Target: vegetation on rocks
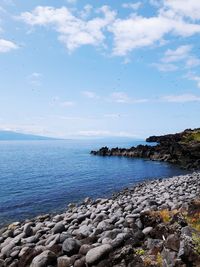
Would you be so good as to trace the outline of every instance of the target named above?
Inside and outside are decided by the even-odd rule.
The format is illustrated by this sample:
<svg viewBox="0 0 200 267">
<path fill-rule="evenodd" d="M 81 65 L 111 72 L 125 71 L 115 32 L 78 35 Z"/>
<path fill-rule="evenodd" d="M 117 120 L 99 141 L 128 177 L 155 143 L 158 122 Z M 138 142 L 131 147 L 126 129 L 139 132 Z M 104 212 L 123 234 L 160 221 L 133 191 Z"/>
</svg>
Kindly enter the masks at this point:
<svg viewBox="0 0 200 267">
<path fill-rule="evenodd" d="M 184 142 L 200 142 L 200 129 L 198 129 L 191 131 L 187 131 L 183 137 L 181 141 Z"/>
</svg>

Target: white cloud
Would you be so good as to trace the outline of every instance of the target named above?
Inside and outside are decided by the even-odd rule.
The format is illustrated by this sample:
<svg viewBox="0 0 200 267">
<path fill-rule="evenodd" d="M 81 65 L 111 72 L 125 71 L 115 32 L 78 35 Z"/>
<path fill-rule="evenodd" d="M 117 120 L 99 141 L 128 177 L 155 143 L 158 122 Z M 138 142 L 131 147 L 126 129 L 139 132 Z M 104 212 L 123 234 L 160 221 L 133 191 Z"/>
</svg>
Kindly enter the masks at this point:
<svg viewBox="0 0 200 267">
<path fill-rule="evenodd" d="M 42 77 L 42 74 L 37 72 L 33 72 L 31 75 L 32 78 L 38 78 Z"/>
<path fill-rule="evenodd" d="M 158 70 L 167 72 L 179 70 L 179 65 L 176 64 L 181 62 L 181 67 L 190 69 L 198 66 L 199 64 L 200 66 L 200 59 L 193 55 L 192 52 L 192 48 L 194 48 L 190 45 L 183 45 L 173 50 L 172 49 L 168 49 L 164 54 L 163 59 L 162 57 L 160 61 L 161 62 L 152 64 L 152 66 L 154 66 L 158 68 Z"/>
<path fill-rule="evenodd" d="M 83 131 L 79 131 L 78 134 L 79 136 L 90 137 L 123 137 L 136 138 L 137 136 L 135 134 L 127 132 L 121 132 L 123 131 L 118 132 L 114 132 L 106 130 L 91 130 L 85 131 L 85 130 Z"/>
<path fill-rule="evenodd" d="M 193 20 L 199 20 L 200 18 L 200 1 L 198 0 L 164 0 L 164 6 L 174 12 L 174 15 L 178 15 L 186 17 L 188 17 Z"/>
<path fill-rule="evenodd" d="M 21 19 L 27 23 L 33 26 L 37 25 L 46 26 L 50 26 L 54 28 L 59 34 L 58 38 L 66 47 L 70 52 L 77 48 L 84 45 L 88 45 L 99 46 L 103 45 L 105 37 L 103 32 L 106 27 L 115 19 L 116 13 L 107 6 L 103 6 L 97 11 L 104 16 L 96 17 L 90 20 L 86 21 L 73 15 L 71 11 L 65 7 L 59 8 L 37 6 L 32 12 L 25 12 L 21 14 Z"/>
<path fill-rule="evenodd" d="M 99 97 L 95 92 L 91 91 L 85 91 L 81 92 L 84 93 L 82 94 L 88 98 L 92 99 L 99 98 Z"/>
<path fill-rule="evenodd" d="M 197 83 L 197 87 L 200 88 L 200 76 L 191 74 L 190 73 L 187 77 L 191 80 L 195 81 Z"/>
<path fill-rule="evenodd" d="M 191 94 L 184 94 L 180 95 L 172 95 L 166 96 L 162 98 L 161 97 L 161 102 L 162 100 L 166 102 L 179 103 L 195 102 L 199 102 L 200 100 L 200 96 L 198 96 Z"/>
<path fill-rule="evenodd" d="M 90 16 L 93 9 L 93 6 L 88 4 L 86 5 L 85 5 L 83 9 L 80 13 L 80 16 L 82 19 L 86 19 Z"/>
<path fill-rule="evenodd" d="M 113 41 L 113 48 L 112 46 L 113 55 L 122 56 L 126 56 L 131 50 L 165 44 L 165 38 L 174 37 L 181 37 L 185 38 L 196 34 L 200 34 L 200 25 L 193 20 L 192 22 L 188 18 L 200 17 L 199 7 L 200 5 L 196 0 L 185 0 L 183 5 L 183 0 L 167 0 L 159 1 L 151 0 L 151 4 L 157 5 L 157 14 L 150 17 L 143 16 L 133 13 L 141 6 L 141 2 L 123 4 L 124 7 L 128 7 L 133 9 L 127 17 L 122 18 L 118 16 L 116 11 L 107 6 L 103 6 L 97 10 L 90 5 L 86 5 L 82 11 L 73 10 L 66 7 L 57 8 L 45 6 L 38 6 L 31 12 L 23 12 L 20 17 L 23 21 L 32 26 L 40 26 L 49 27 L 58 32 L 58 38 L 65 46 L 70 53 L 81 46 L 88 45 L 106 48 L 107 42 L 112 35 Z M 192 15 L 195 9 L 195 15 Z M 91 16 L 93 18 L 87 18 Z"/>
<path fill-rule="evenodd" d="M 132 100 L 131 99 L 126 93 L 122 92 L 114 92 L 113 94 L 112 92 L 111 98 L 114 102 L 121 103 L 128 103 Z"/>
<path fill-rule="evenodd" d="M 76 103 L 73 101 L 65 100 L 64 102 L 60 97 L 56 96 L 55 96 L 50 103 L 51 106 L 66 107 L 71 107 L 75 106 Z"/>
<path fill-rule="evenodd" d="M 150 101 L 147 99 L 135 99 L 129 96 L 124 92 L 113 92 L 111 95 L 110 99 L 112 102 L 125 104 L 125 103 L 129 104 L 144 103 Z"/>
<path fill-rule="evenodd" d="M 179 68 L 177 66 L 173 64 L 159 63 L 155 63 L 151 64 L 152 66 L 157 68 L 159 71 L 164 72 L 170 72 L 175 71 Z"/>
<path fill-rule="evenodd" d="M 41 84 L 41 82 L 42 74 L 37 72 L 33 72 L 31 75 L 30 74 L 28 78 L 30 83 L 31 84 L 35 86 L 40 86 Z"/>
<path fill-rule="evenodd" d="M 138 2 L 134 3 L 126 3 L 122 4 L 122 7 L 125 8 L 129 8 L 134 10 L 138 10 L 142 5 L 142 2 Z"/>
<path fill-rule="evenodd" d="M 190 68 L 196 67 L 200 65 L 200 59 L 194 56 L 190 56 L 186 61 L 186 65 L 189 69 Z"/>
<path fill-rule="evenodd" d="M 121 117 L 121 115 L 119 114 L 105 114 L 104 117 L 106 118 L 117 119 Z"/>
<path fill-rule="evenodd" d="M 0 53 L 4 53 L 9 52 L 12 50 L 14 50 L 18 49 L 18 47 L 15 43 L 8 40 L 2 39 L 0 39 Z"/>
<path fill-rule="evenodd" d="M 114 23 L 108 29 L 113 33 L 114 37 L 114 55 L 124 56 L 128 53 L 134 49 L 151 46 L 157 44 L 161 44 L 165 35 L 170 34 L 178 36 L 187 37 L 191 36 L 195 34 L 200 33 L 200 25 L 187 22 L 180 19 L 172 18 L 168 16 L 163 12 L 157 16 L 148 18 L 140 16 L 136 16 L 126 19 L 116 19 Z"/>
<path fill-rule="evenodd" d="M 63 107 L 71 107 L 75 105 L 76 104 L 72 101 L 63 101 L 65 102 L 61 102 L 60 105 Z"/>
<path fill-rule="evenodd" d="M 182 60 L 186 58 L 188 58 L 190 51 L 191 53 L 192 47 L 191 45 L 183 45 L 174 50 L 169 49 L 165 52 L 164 57 L 162 60 L 162 62 L 168 63 L 175 62 Z"/>
<path fill-rule="evenodd" d="M 149 2 L 152 6 L 156 7 L 160 7 L 162 4 L 162 0 L 149 0 Z"/>
</svg>

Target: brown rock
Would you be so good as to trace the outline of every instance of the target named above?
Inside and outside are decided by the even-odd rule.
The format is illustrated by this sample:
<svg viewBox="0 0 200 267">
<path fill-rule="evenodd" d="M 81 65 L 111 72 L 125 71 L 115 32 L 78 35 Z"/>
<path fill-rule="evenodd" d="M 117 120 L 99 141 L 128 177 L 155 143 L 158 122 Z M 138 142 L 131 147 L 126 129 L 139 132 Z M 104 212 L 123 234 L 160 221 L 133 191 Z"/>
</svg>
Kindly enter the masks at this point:
<svg viewBox="0 0 200 267">
<path fill-rule="evenodd" d="M 63 257 L 58 257 L 57 260 L 57 267 L 70 267 L 71 266 L 71 262 L 69 257 L 67 256 L 61 256 Z"/>
</svg>

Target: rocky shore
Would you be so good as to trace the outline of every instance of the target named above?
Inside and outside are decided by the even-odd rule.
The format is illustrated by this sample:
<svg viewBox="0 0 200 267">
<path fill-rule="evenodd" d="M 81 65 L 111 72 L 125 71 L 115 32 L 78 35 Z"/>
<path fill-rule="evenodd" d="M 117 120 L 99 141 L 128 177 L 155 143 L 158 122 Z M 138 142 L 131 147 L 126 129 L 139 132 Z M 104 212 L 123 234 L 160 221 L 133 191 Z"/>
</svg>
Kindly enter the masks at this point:
<svg viewBox="0 0 200 267">
<path fill-rule="evenodd" d="M 103 147 L 97 151 L 91 151 L 91 154 L 95 155 L 104 156 L 119 156 L 135 158 L 144 158 L 156 161 L 162 161 L 167 162 L 178 165 L 182 168 L 190 170 L 200 170 L 200 129 L 196 129 L 192 130 L 188 129 L 180 133 L 164 135 L 165 136 L 152 136 L 146 139 L 147 142 L 156 142 L 156 145 L 140 145 L 136 147 L 126 148 L 114 148 L 110 149 L 107 147 Z"/>
<path fill-rule="evenodd" d="M 0 266 L 21 267 L 49 267 L 53 266 L 62 267 L 133 267 L 157 266 L 170 267 L 185 267 L 200 266 L 200 203 L 198 199 L 200 186 L 200 173 L 196 173 L 159 180 L 147 181 L 113 195 L 111 199 L 100 199 L 92 200 L 88 198 L 79 206 L 70 203 L 66 212 L 56 215 L 45 215 L 21 222 L 15 222 L 0 230 Z"/>
</svg>

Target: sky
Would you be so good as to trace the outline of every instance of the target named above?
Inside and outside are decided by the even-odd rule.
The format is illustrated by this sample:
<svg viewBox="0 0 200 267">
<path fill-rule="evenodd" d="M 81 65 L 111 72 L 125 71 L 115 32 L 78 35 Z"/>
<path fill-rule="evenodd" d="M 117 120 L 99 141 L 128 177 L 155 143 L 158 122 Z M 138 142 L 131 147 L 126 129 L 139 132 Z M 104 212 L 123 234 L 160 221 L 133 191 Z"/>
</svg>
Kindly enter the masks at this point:
<svg viewBox="0 0 200 267">
<path fill-rule="evenodd" d="M 0 130 L 10 130 L 19 132 L 66 138 L 117 137 L 125 137 L 144 138 L 150 135 L 171 133 L 181 131 L 187 128 L 196 128 L 200 126 L 200 0 L 184 0 L 147 0 L 139 1 L 103 0 L 99 1 L 85 0 L 1 0 L 0 5 Z"/>
</svg>

